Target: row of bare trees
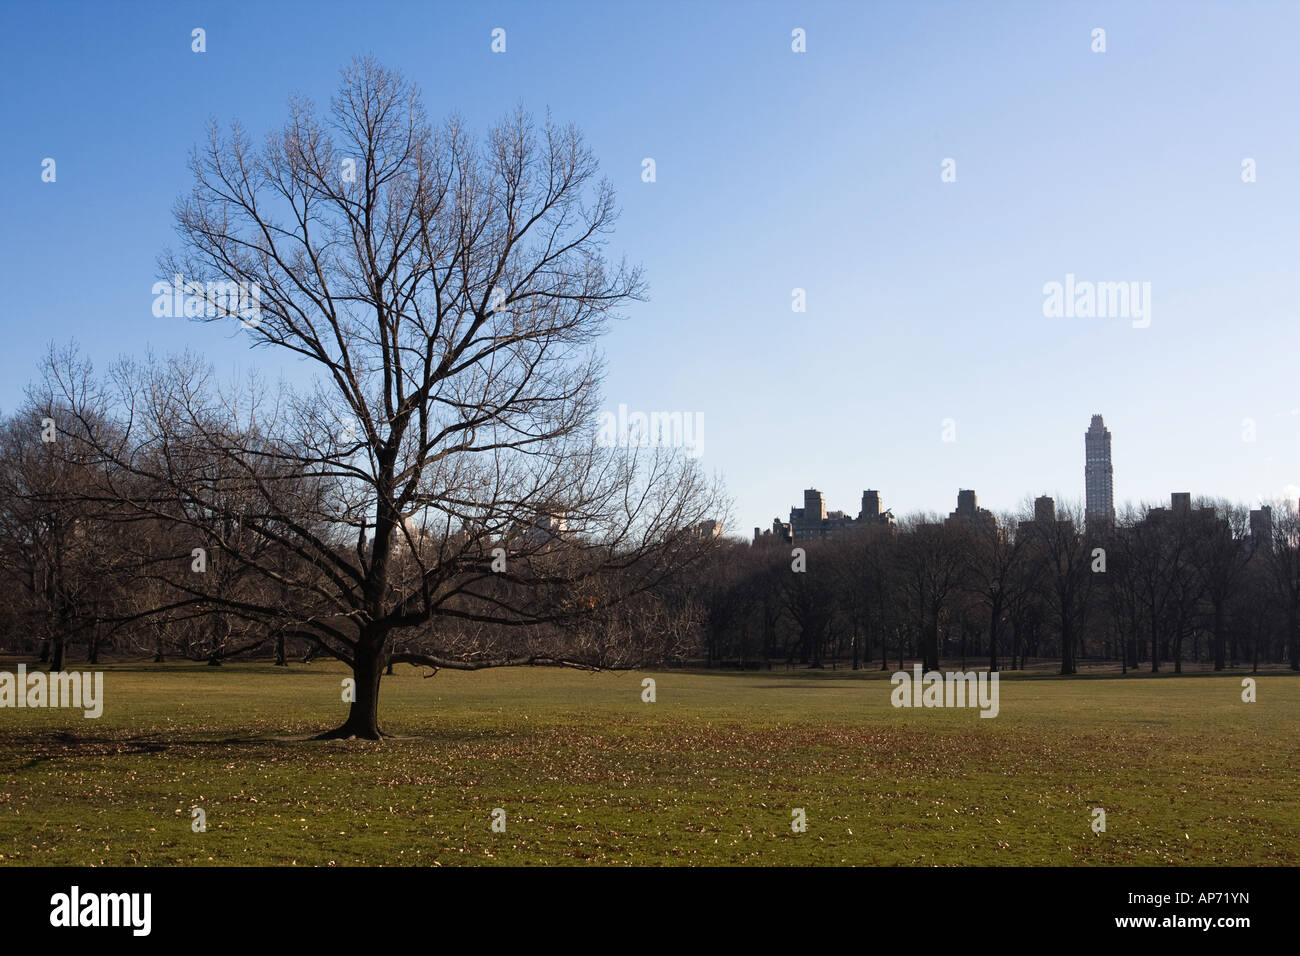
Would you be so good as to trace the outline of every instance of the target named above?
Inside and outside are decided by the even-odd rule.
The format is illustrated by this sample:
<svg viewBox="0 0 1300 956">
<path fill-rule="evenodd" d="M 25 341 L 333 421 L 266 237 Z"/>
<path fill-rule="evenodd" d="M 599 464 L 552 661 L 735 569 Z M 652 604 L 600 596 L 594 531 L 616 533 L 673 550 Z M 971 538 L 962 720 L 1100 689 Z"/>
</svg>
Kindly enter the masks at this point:
<svg viewBox="0 0 1300 956">
<path fill-rule="evenodd" d="M 874 525 L 843 530 L 828 538 L 791 544 L 730 542 L 705 573 L 699 597 L 705 656 L 709 663 L 878 666 L 883 670 L 913 658 L 934 669 L 942 659 L 986 663 L 992 669 L 1023 667 L 1030 660 L 1057 659 L 1061 674 L 1076 674 L 1081 660 L 1110 661 L 1125 669 L 1182 670 L 1184 661 L 1206 662 L 1218 670 L 1235 665 L 1285 662 L 1300 670 L 1300 519 L 1290 502 L 1274 505 L 1269 531 L 1251 534 L 1248 510 L 1223 501 L 1202 501 L 1183 513 L 1147 506 L 1128 508 L 1109 529 L 1086 531 L 1078 507 L 1063 507 L 1053 520 L 1034 520 L 1032 509 L 984 521 L 944 521 L 935 516 L 910 516 L 894 526 Z"/>
</svg>

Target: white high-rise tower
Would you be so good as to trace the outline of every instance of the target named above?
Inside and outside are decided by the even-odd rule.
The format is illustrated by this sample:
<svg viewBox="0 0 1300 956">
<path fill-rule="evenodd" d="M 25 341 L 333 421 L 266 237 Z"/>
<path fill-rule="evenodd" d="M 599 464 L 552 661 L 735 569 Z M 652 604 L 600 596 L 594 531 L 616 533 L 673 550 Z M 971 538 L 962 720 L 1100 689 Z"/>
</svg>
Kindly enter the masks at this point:
<svg viewBox="0 0 1300 956">
<path fill-rule="evenodd" d="M 1115 517 L 1111 449 L 1111 434 L 1105 426 L 1101 414 L 1092 415 L 1090 427 L 1085 434 L 1085 518 L 1089 529 L 1096 530 L 1113 526 Z"/>
</svg>

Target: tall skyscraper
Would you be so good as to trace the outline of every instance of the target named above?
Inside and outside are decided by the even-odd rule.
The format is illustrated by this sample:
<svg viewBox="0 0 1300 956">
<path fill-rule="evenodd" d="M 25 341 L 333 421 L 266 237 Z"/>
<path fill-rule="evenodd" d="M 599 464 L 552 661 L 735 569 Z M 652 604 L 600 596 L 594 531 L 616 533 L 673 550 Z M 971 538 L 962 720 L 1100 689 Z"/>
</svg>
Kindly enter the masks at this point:
<svg viewBox="0 0 1300 956">
<path fill-rule="evenodd" d="M 1111 434 L 1104 424 L 1102 415 L 1092 415 L 1090 427 L 1085 434 L 1085 517 L 1088 527 L 1093 530 L 1113 526 L 1115 517 L 1111 449 Z"/>
</svg>

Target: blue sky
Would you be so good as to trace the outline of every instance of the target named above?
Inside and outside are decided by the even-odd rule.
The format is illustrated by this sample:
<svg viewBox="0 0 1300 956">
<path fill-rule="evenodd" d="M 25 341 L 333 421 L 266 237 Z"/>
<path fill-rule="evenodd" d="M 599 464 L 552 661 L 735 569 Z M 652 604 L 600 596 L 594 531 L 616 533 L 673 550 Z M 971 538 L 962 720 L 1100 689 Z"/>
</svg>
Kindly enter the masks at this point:
<svg viewBox="0 0 1300 956">
<path fill-rule="evenodd" d="M 1099 411 L 1114 434 L 1116 502 L 1165 499 L 1174 489 L 1243 501 L 1300 493 L 1300 405 L 1296 353 L 1300 259 L 1300 72 L 1294 52 L 1300 4 L 1094 3 L 334 3 L 7 3 L 0 58 L 5 84 L 0 169 L 5 184 L 0 256 L 7 291 L 0 356 L 0 410 L 15 407 L 49 343 L 75 340 L 102 366 L 124 352 L 198 350 L 226 374 L 252 366 L 301 375 L 230 330 L 151 316 L 156 254 L 174 242 L 169 208 L 188 183 L 185 161 L 208 116 L 239 118 L 257 135 L 280 122 L 291 91 L 326 101 L 351 56 L 370 52 L 420 83 L 431 117 L 457 111 L 480 131 L 518 104 L 583 128 L 624 209 L 611 250 L 645 266 L 651 295 L 607 336 L 606 406 L 702 415 L 702 464 L 725 479 L 742 535 L 802 502 L 802 488 L 820 487 L 831 507 L 856 512 L 863 488 L 876 488 L 895 512 L 952 510 L 958 488 L 976 488 L 982 506 L 1010 510 L 1035 493 L 1083 497 L 1083 430 Z M 1126 318 L 1045 318 L 1043 285 L 1066 278 L 1151 283 L 1151 325 L 1138 329 Z M 207 30 L 207 53 L 190 52 L 192 28 Z M 507 53 L 490 52 L 494 27 L 506 29 Z M 57 182 L 41 182 L 42 158 L 57 160 Z M 791 52 L 793 28 L 806 30 L 807 53 Z M 641 182 L 642 158 L 656 159 L 656 182 Z M 791 311 L 792 289 L 806 289 L 807 312 Z M 957 181 L 941 183 L 941 161 L 955 159 Z M 1106 29 L 1106 53 L 1091 51 L 1093 28 Z M 1255 159 L 1257 182 L 1242 183 L 1242 159 Z M 1243 441 L 1243 419 L 1254 421 L 1255 441 Z M 940 440 L 951 417 L 957 441 Z"/>
</svg>

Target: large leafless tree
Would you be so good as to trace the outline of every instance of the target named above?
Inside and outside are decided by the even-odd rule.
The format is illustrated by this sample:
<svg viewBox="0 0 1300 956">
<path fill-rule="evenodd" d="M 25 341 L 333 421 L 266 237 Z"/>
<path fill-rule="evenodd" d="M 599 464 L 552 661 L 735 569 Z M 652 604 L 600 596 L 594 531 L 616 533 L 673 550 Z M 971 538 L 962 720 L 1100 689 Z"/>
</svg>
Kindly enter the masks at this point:
<svg viewBox="0 0 1300 956">
<path fill-rule="evenodd" d="M 479 141 L 456 118 L 432 127 L 410 82 L 368 58 L 346 67 L 338 93 L 324 114 L 304 99 L 291 100 L 287 122 L 257 149 L 238 123 L 225 133 L 214 124 L 192 160 L 193 188 L 175 207 L 181 247 L 161 257 L 163 277 L 179 276 L 188 300 L 206 295 L 201 320 L 243 326 L 254 343 L 306 361 L 317 373 L 313 389 L 278 392 L 262 384 L 228 392 L 213 387 L 200 363 L 186 360 L 119 370 L 98 414 L 114 413 L 122 424 L 109 443 L 77 420 L 71 426 L 134 484 L 128 496 L 143 511 L 191 529 L 222 574 L 191 575 L 187 548 L 166 569 L 179 602 L 229 614 L 278 634 L 317 642 L 353 668 L 357 692 L 347 721 L 327 736 L 381 737 L 377 707 L 382 672 L 393 662 L 468 668 L 524 663 L 596 666 L 632 659 L 605 636 L 570 653 L 575 621 L 677 576 L 711 545 L 697 525 L 720 514 L 724 503 L 680 450 L 600 443 L 595 424 L 602 364 L 595 342 L 620 306 L 644 294 L 639 270 L 608 262 L 603 248 L 617 215 L 614 197 L 578 132 L 516 112 Z M 248 290 L 237 320 L 231 298 L 207 284 Z"/>
</svg>

